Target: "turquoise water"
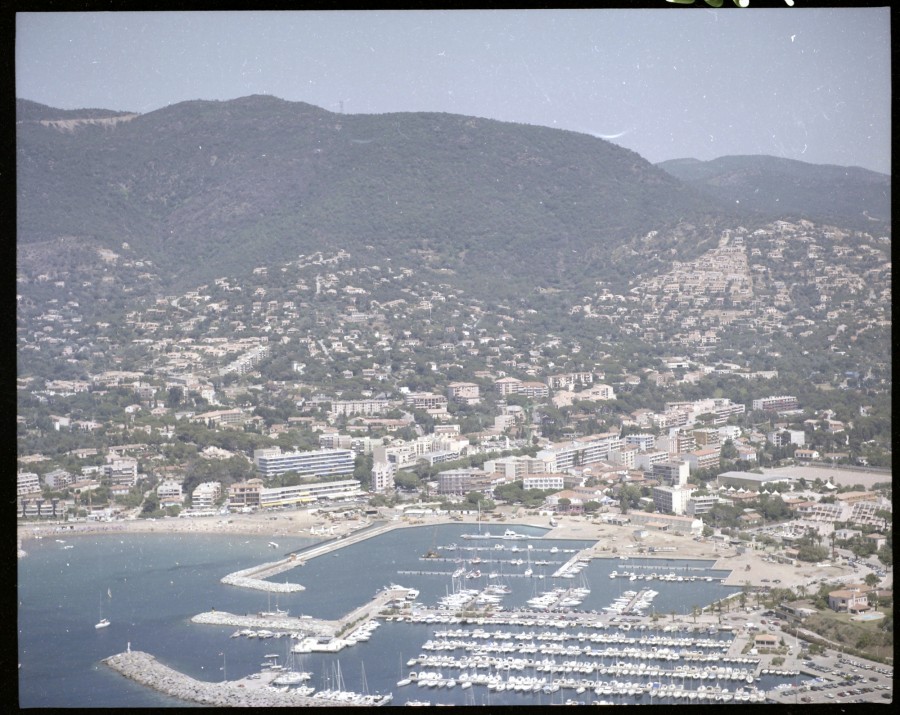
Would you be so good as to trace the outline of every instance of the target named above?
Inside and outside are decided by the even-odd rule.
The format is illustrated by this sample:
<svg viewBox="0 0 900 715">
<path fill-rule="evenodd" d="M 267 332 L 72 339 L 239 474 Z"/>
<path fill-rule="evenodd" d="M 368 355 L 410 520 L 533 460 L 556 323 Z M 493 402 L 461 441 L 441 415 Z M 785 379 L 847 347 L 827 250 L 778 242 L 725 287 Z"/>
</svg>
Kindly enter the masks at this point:
<svg viewBox="0 0 900 715">
<path fill-rule="evenodd" d="M 50 538 L 24 543 L 28 556 L 18 561 L 18 648 L 20 707 L 164 707 L 185 705 L 136 685 L 101 665 L 100 659 L 125 650 L 128 644 L 197 679 L 221 680 L 223 664 L 229 681 L 259 671 L 265 653 L 287 651 L 287 639 L 264 641 L 229 638 L 234 629 L 190 624 L 192 615 L 213 608 L 240 614 L 260 611 L 270 606 L 269 594 L 221 584 L 219 580 L 227 573 L 261 563 L 316 542 L 312 539 L 279 536 L 277 551 L 268 546 L 268 537 L 156 534 L 63 536 L 70 549 Z M 471 528 L 455 524 L 396 530 L 318 558 L 280 577 L 304 584 L 306 591 L 278 595 L 278 605 L 291 613 L 333 619 L 368 601 L 377 590 L 393 582 L 420 589 L 420 601 L 431 606 L 452 587 L 449 575 L 432 576 L 397 573 L 404 571 L 453 571 L 453 562 L 425 562 L 419 557 L 434 544 L 447 559 L 464 553 L 461 547 L 482 546 L 483 572 L 500 569 L 508 575 L 525 568 L 490 562 L 495 558 L 511 559 L 513 554 L 488 550 L 497 542 L 460 540 L 460 535 Z M 395 683 L 404 674 L 406 660 L 419 654 L 423 643 L 439 628 L 434 625 L 384 622 L 370 640 L 335 654 L 308 654 L 302 666 L 316 675 L 311 683 L 321 690 L 339 670 L 348 689 L 395 693 L 395 704 L 422 692 L 399 693 Z M 653 583 L 647 585 L 660 592 L 653 606 L 659 614 L 684 614 L 737 590 L 715 582 Z M 611 570 L 624 568 L 620 560 L 595 560 L 583 573 L 592 590 L 581 610 L 600 610 L 624 591 L 643 583 L 607 578 Z M 547 579 L 506 578 L 513 592 L 504 599 L 505 609 L 521 606 L 537 591 L 580 582 L 549 577 L 558 565 L 532 566 Z M 517 542 L 520 548 L 533 544 L 532 558 L 565 562 L 572 553 L 548 554 L 547 548 L 580 549 L 591 542 L 532 539 Z M 658 559 L 659 571 L 704 575 L 711 562 Z M 441 702 L 465 703 L 467 698 L 485 699 L 474 689 L 440 692 Z M 518 694 L 494 695 L 492 703 L 531 703 Z M 110 618 L 111 626 L 100 630 L 93 628 L 101 616 Z M 543 529 L 517 526 L 518 531 L 539 537 Z M 654 561 L 628 561 L 654 567 Z M 440 548 L 456 543 L 460 549 Z"/>
</svg>

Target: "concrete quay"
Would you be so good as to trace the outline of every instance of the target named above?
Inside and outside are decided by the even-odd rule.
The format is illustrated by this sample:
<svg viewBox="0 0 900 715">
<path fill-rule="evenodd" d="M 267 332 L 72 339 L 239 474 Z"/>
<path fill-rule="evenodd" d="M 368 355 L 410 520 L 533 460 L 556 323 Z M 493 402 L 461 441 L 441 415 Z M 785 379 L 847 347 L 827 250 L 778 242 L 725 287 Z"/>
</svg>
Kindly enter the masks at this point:
<svg viewBox="0 0 900 715">
<path fill-rule="evenodd" d="M 151 655 L 145 652 L 130 650 L 104 659 L 103 663 L 131 680 L 168 696 L 203 705 L 225 707 L 346 707 L 357 703 L 339 702 L 302 695 L 293 690 L 281 691 L 268 686 L 272 678 L 244 679 L 233 681 L 209 682 L 197 680 L 160 663 Z"/>
<path fill-rule="evenodd" d="M 337 620 L 327 620 L 308 617 L 294 617 L 290 616 L 272 617 L 253 615 L 240 615 L 222 611 L 209 611 L 195 615 L 191 620 L 195 623 L 208 625 L 231 626 L 239 628 L 264 629 L 324 637 L 334 637 L 352 627 L 377 616 L 391 601 L 404 598 L 409 590 L 403 587 L 393 588 L 389 587 L 378 592 L 371 600 Z"/>
</svg>

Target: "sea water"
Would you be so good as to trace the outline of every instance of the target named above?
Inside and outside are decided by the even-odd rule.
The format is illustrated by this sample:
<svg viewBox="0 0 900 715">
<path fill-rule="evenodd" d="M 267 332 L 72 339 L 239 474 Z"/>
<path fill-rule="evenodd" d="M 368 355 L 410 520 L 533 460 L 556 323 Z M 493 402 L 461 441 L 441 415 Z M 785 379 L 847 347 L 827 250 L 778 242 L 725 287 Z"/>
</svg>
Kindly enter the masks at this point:
<svg viewBox="0 0 900 715">
<path fill-rule="evenodd" d="M 191 534 L 137 534 L 67 535 L 26 541 L 27 556 L 18 560 L 18 614 L 19 706 L 25 707 L 166 707 L 186 704 L 139 686 L 102 665 L 101 659 L 130 648 L 150 653 L 161 662 L 202 681 L 233 680 L 260 671 L 265 655 L 277 652 L 285 663 L 291 639 L 229 638 L 236 628 L 191 624 L 191 616 L 214 609 L 239 614 L 282 608 L 296 615 L 335 619 L 370 600 L 376 591 L 392 583 L 420 589 L 419 601 L 431 606 L 454 587 L 450 574 L 459 564 L 455 561 L 481 557 L 482 578 L 463 582 L 464 587 L 486 586 L 491 571 L 513 590 L 502 602 L 505 609 L 521 607 L 537 592 L 560 586 L 587 585 L 592 589 L 579 610 L 601 610 L 628 589 L 651 588 L 660 593 L 652 605 L 664 624 L 670 614 L 684 615 L 738 590 L 717 581 L 728 573 L 709 570 L 713 562 L 666 559 L 596 559 L 575 579 L 552 578 L 555 569 L 593 541 L 542 540 L 543 528 L 516 526 L 516 530 L 533 538 L 512 541 L 461 539 L 473 529 L 456 523 L 394 530 L 318 557 L 275 578 L 302 584 L 306 590 L 278 595 L 219 583 L 225 574 L 277 559 L 318 542 L 310 538 L 279 536 L 277 550 L 262 536 Z M 333 654 L 316 653 L 299 656 L 298 668 L 314 673 L 310 684 L 322 689 L 342 684 L 347 690 L 394 693 L 394 705 L 421 696 L 434 701 L 458 704 L 534 704 L 550 702 L 550 696 L 528 698 L 518 693 L 487 694 L 485 688 L 399 691 L 395 683 L 409 672 L 405 662 L 421 652 L 421 645 L 445 624 L 415 624 L 391 621 L 375 630 L 370 640 Z M 608 578 L 611 570 L 625 571 L 633 564 L 643 564 L 643 571 L 717 578 L 676 583 Z M 532 565 L 535 577 L 521 578 L 525 566 L 509 565 L 513 558 L 554 561 L 549 565 Z M 106 629 L 93 627 L 102 616 L 112 621 Z M 424 560 L 422 555 L 435 549 L 441 558 Z M 500 630 L 515 630 L 504 626 L 483 626 Z"/>
</svg>

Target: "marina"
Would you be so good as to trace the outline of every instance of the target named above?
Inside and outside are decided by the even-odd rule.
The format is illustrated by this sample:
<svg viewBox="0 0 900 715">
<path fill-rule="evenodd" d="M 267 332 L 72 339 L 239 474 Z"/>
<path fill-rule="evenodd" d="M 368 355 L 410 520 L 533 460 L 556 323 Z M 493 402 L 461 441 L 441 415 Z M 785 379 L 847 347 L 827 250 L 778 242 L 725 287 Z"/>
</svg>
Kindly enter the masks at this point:
<svg viewBox="0 0 900 715">
<path fill-rule="evenodd" d="M 546 530 L 527 526 L 528 538 L 477 546 L 460 541 L 462 526 L 446 524 L 425 536 L 446 569 L 421 570 L 423 533 L 379 528 L 369 538 L 343 539 L 298 548 L 282 536 L 288 554 L 274 563 L 264 557 L 273 550 L 266 539 L 232 544 L 247 553 L 229 574 L 259 573 L 260 566 L 247 566 L 250 553 L 271 572 L 272 584 L 302 581 L 302 591 L 269 589 L 268 600 L 259 604 L 258 588 L 223 582 L 221 571 L 191 567 L 182 573 L 196 579 L 198 596 L 216 582 L 218 607 L 187 616 L 196 655 L 182 654 L 152 632 L 129 629 L 127 614 L 112 612 L 111 627 L 96 631 L 115 640 L 128 633 L 128 649 L 110 659 L 109 650 L 98 660 L 167 702 L 221 703 L 208 692 L 219 670 L 221 693 L 235 694 L 231 703 L 280 704 L 502 705 L 778 702 L 795 688 L 810 687 L 816 674 L 798 666 L 795 657 L 775 668 L 770 657 L 750 653 L 752 634 L 742 623 L 703 608 L 740 590 L 721 581 L 727 574 L 713 562 L 644 555 L 623 560 L 600 552 L 595 541 L 546 539 Z M 118 577 L 116 607 L 148 589 L 128 593 L 132 575 Z M 151 660 L 166 667 L 165 676 L 144 677 L 138 672 Z M 552 559 L 555 571 L 525 576 L 526 566 L 541 570 Z M 523 565 L 495 563 L 499 555 L 522 557 Z M 640 584 L 618 574 L 645 574 Z M 182 570 L 185 557 L 179 549 L 175 567 Z M 398 654 L 393 666 L 383 657 L 388 652 Z M 256 699 L 241 701 L 249 687 Z M 221 537 L 210 537 L 210 547 L 222 543 Z M 359 601 L 366 589 L 373 596 Z"/>
</svg>

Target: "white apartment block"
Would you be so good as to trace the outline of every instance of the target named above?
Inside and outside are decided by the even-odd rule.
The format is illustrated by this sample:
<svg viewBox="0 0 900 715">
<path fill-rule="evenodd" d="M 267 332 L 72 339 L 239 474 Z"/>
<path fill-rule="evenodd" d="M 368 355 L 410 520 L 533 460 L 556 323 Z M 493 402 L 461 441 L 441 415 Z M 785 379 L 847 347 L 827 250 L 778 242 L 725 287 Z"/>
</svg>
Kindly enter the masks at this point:
<svg viewBox="0 0 900 715">
<path fill-rule="evenodd" d="M 654 465 L 660 463 L 668 461 L 669 457 L 668 452 L 660 450 L 653 450 L 635 455 L 635 468 L 643 470 L 645 472 L 651 472 Z"/>
<path fill-rule="evenodd" d="M 545 398 L 549 396 L 549 388 L 543 383 L 532 381 L 525 382 L 522 382 L 519 386 L 518 393 L 530 399 Z"/>
<path fill-rule="evenodd" d="M 570 390 L 576 385 L 592 385 L 595 375 L 591 372 L 574 372 L 548 376 L 547 383 L 550 389 L 557 390 Z"/>
<path fill-rule="evenodd" d="M 778 430 L 767 433 L 767 441 L 775 446 L 782 447 L 792 444 L 802 448 L 805 444 L 805 432 L 801 430 Z"/>
<path fill-rule="evenodd" d="M 705 449 L 700 449 L 680 455 L 682 460 L 686 461 L 689 466 L 691 471 L 695 472 L 699 470 L 712 469 L 719 467 L 720 463 L 720 448 L 707 448 Z"/>
<path fill-rule="evenodd" d="M 653 463 L 651 474 L 653 478 L 659 480 L 662 484 L 670 486 L 683 486 L 687 484 L 690 470 L 688 462 L 678 460 Z"/>
<path fill-rule="evenodd" d="M 467 439 L 460 439 L 450 435 L 441 435 L 431 434 L 410 441 L 396 440 L 388 446 L 376 446 L 373 450 L 374 461 L 389 461 L 399 469 L 414 465 L 421 459 L 433 463 L 457 458 L 466 454 L 469 448 L 469 443 Z M 444 460 L 441 455 L 456 455 Z"/>
<path fill-rule="evenodd" d="M 636 468 L 635 459 L 640 450 L 636 445 L 625 445 L 617 450 L 613 450 L 610 454 L 610 461 L 614 464 L 622 466 L 628 469 L 632 469 Z"/>
<path fill-rule="evenodd" d="M 243 375 L 250 371 L 270 354 L 270 349 L 268 345 L 263 344 L 253 348 L 231 363 L 219 369 L 219 374 L 222 375 L 233 372 L 239 375 Z"/>
<path fill-rule="evenodd" d="M 506 480 L 513 481 L 522 480 L 531 474 L 546 474 L 553 461 L 550 457 L 543 458 L 523 456 L 511 456 L 492 460 L 486 460 L 483 465 L 483 470 L 489 473 L 502 475 Z"/>
<path fill-rule="evenodd" d="M 52 489 L 57 490 L 62 489 L 75 483 L 76 480 L 74 475 L 63 469 L 57 469 L 44 474 L 44 483 Z"/>
<path fill-rule="evenodd" d="M 685 513 L 690 516 L 697 516 L 708 513 L 720 501 L 717 495 L 708 495 L 706 496 L 690 496 L 687 502 Z"/>
<path fill-rule="evenodd" d="M 624 443 L 627 445 L 635 445 L 642 451 L 649 451 L 654 449 L 656 445 L 656 438 L 653 434 L 645 433 L 641 433 L 639 434 L 629 434 L 624 437 Z"/>
<path fill-rule="evenodd" d="M 133 486 L 137 483 L 138 473 L 138 463 L 136 459 L 130 458 L 113 458 L 107 457 L 107 462 L 104 466 L 104 476 L 111 481 L 112 486 Z"/>
<path fill-rule="evenodd" d="M 367 415 L 381 414 L 389 410 L 398 405 L 398 403 L 387 399 L 361 399 L 357 400 L 331 401 L 331 405 L 330 414 L 334 416 Z"/>
<path fill-rule="evenodd" d="M 254 462 L 259 472 L 265 477 L 270 477 L 294 471 L 302 476 L 327 476 L 353 474 L 356 456 L 352 450 L 344 449 L 333 449 L 306 451 L 282 452 L 279 447 L 254 450 Z"/>
<path fill-rule="evenodd" d="M 799 405 L 796 396 L 783 396 L 771 396 L 753 400 L 752 403 L 752 410 L 771 411 L 784 411 L 797 409 Z"/>
<path fill-rule="evenodd" d="M 688 501 L 692 491 L 692 489 L 679 486 L 658 486 L 652 488 L 652 495 L 654 504 L 659 511 L 670 514 L 683 515 L 686 513 Z"/>
<path fill-rule="evenodd" d="M 220 482 L 216 481 L 210 481 L 199 484 L 192 492 L 191 504 L 193 509 L 206 509 L 213 508 L 222 494 L 222 487 Z"/>
<path fill-rule="evenodd" d="M 506 377 L 498 379 L 494 383 L 494 388 L 499 394 L 504 396 L 510 394 L 518 394 L 522 381 L 516 378 L 510 377 Z"/>
<path fill-rule="evenodd" d="M 39 494 L 41 491 L 40 482 L 38 474 L 30 472 L 17 472 L 17 496 L 22 496 L 32 494 Z"/>
<path fill-rule="evenodd" d="M 349 479 L 274 488 L 264 488 L 259 490 L 259 505 L 260 509 L 290 506 L 314 502 L 320 500 L 356 498 L 364 495 L 359 480 Z"/>
<path fill-rule="evenodd" d="M 543 460 L 548 463 L 547 472 L 564 472 L 574 467 L 585 466 L 601 461 L 608 461 L 612 452 L 620 448 L 622 444 L 618 431 L 587 436 L 567 442 L 555 444 L 538 452 L 535 458 Z"/>
<path fill-rule="evenodd" d="M 404 396 L 404 400 L 405 404 L 416 409 L 428 410 L 433 409 L 446 410 L 448 403 L 447 396 L 430 393 L 419 392 L 417 393 L 409 393 Z"/>
<path fill-rule="evenodd" d="M 529 476 L 523 478 L 523 490 L 533 489 L 544 490 L 561 490 L 565 487 L 563 475 L 559 474 L 538 474 Z"/>
<path fill-rule="evenodd" d="M 385 461 L 381 462 L 373 462 L 371 481 L 371 491 L 378 493 L 383 493 L 394 489 L 394 485 L 395 467 L 390 462 Z"/>
<path fill-rule="evenodd" d="M 460 382 L 449 383 L 447 390 L 447 395 L 448 399 L 459 404 L 470 405 L 478 404 L 480 401 L 479 387 L 476 383 Z"/>
<path fill-rule="evenodd" d="M 184 500 L 183 488 L 181 482 L 172 479 L 168 479 L 161 482 L 158 486 L 156 492 L 161 506 L 178 505 L 182 504 Z"/>
</svg>

